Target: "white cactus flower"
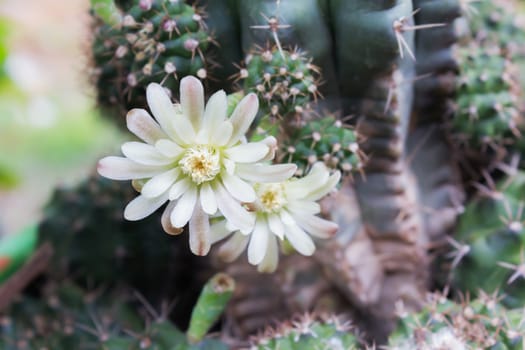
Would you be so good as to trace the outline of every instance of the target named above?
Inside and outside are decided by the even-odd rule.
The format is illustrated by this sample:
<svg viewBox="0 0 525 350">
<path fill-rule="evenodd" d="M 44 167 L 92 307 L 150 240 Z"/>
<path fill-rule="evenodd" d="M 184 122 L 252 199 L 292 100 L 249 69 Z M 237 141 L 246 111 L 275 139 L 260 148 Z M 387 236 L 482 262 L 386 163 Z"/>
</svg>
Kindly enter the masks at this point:
<svg viewBox="0 0 525 350">
<path fill-rule="evenodd" d="M 229 236 L 231 232 L 235 231 L 220 248 L 219 254 L 225 261 L 233 261 L 248 247 L 248 260 L 250 264 L 257 265 L 260 272 L 273 272 L 277 268 L 279 252 L 278 241 L 286 239 L 298 252 L 306 256 L 312 255 L 316 249 L 311 236 L 325 239 L 333 236 L 339 227 L 336 223 L 317 217 L 321 210 L 317 201 L 332 191 L 338 183 L 341 176 L 338 171 L 331 175 L 323 162 L 316 162 L 308 175 L 300 179 L 290 178 L 280 182 L 272 183 L 256 183 L 254 187 L 257 195 L 257 200 L 249 206 L 256 218 L 251 230 L 247 231 L 234 230 L 225 220 L 211 225 L 213 243 Z"/>
<path fill-rule="evenodd" d="M 206 255 L 210 248 L 209 216 L 220 212 L 228 221 L 231 226 L 244 232 L 251 230 L 255 222 L 255 214 L 248 211 L 241 203 L 256 201 L 255 189 L 246 181 L 267 182 L 281 181 L 291 176 L 297 168 L 294 164 L 266 165 L 259 162 L 273 158 L 277 140 L 271 137 L 259 142 L 246 143 L 244 137 L 255 117 L 258 109 L 258 100 L 255 94 L 249 94 L 240 101 L 231 116 L 227 118 L 227 96 L 222 90 L 212 95 L 205 107 L 203 86 L 197 78 L 189 76 L 180 81 L 180 104 L 173 104 L 164 88 L 157 84 L 150 84 L 147 88 L 147 102 L 156 122 L 144 109 L 132 109 L 127 116 L 127 128 L 145 142 L 127 142 L 122 145 L 122 152 L 125 157 L 106 157 L 99 161 L 98 170 L 100 175 L 117 180 L 136 180 L 142 184 L 139 189 L 141 194 L 128 204 L 123 215 L 128 220 L 140 220 L 153 213 L 165 203 L 169 201 L 162 217 L 163 228 L 167 233 L 176 234 L 182 232 L 182 228 L 189 222 L 190 248 L 195 255 Z"/>
</svg>

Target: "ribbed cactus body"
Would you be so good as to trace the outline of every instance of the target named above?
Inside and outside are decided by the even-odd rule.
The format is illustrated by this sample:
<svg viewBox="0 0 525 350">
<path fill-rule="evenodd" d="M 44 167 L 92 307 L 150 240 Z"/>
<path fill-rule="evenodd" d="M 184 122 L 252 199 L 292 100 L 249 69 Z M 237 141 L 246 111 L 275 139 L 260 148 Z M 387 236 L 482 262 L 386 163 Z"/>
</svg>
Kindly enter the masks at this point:
<svg viewBox="0 0 525 350">
<path fill-rule="evenodd" d="M 455 283 L 461 290 L 476 294 L 481 290 L 491 293 L 498 290 L 504 294 L 504 302 L 511 306 L 520 306 L 525 305 L 525 284 L 522 276 L 519 272 L 525 262 L 525 233 L 523 213 L 525 193 L 525 174 L 521 171 L 516 174 L 500 180 L 495 188 L 484 190 L 468 204 L 465 211 L 460 217 L 457 234 L 454 238 L 459 244 L 451 255 L 458 258 L 457 266 L 452 271 Z"/>
<path fill-rule="evenodd" d="M 121 22 L 117 27 L 104 23 L 100 18 L 95 18 L 95 31 L 93 44 L 94 77 L 100 106 L 113 108 L 119 115 L 116 117 L 122 127 L 125 123 L 125 112 L 133 107 L 145 107 L 145 88 L 149 82 L 161 83 L 173 91 L 178 91 L 179 80 L 186 75 L 195 75 L 202 79 L 207 77 L 205 57 L 203 53 L 209 45 L 210 38 L 203 21 L 203 14 L 183 1 L 151 0 L 141 1 L 135 0 L 120 14 Z"/>
<path fill-rule="evenodd" d="M 522 117 L 518 105 L 520 96 L 519 71 L 512 61 L 502 56 L 498 47 L 479 46 L 474 42 L 469 45 L 458 50 L 461 72 L 458 83 L 456 105 L 456 113 L 450 124 L 454 134 L 453 139 L 466 150 L 479 152 L 484 150 L 488 150 L 494 153 L 515 142 L 520 136 L 519 129 L 522 125 Z"/>
<path fill-rule="evenodd" d="M 515 350 L 522 349 L 523 339 L 523 310 L 508 311 L 498 303 L 497 297 L 485 295 L 475 300 L 469 301 L 468 299 L 459 304 L 453 302 L 440 295 L 431 295 L 423 311 L 416 314 L 406 314 L 401 309 L 401 317 L 397 329 L 390 338 L 386 349 L 393 350 L 406 350 L 410 349 L 427 350 L 445 349 L 456 350 L 479 349 L 498 349 Z"/>
</svg>

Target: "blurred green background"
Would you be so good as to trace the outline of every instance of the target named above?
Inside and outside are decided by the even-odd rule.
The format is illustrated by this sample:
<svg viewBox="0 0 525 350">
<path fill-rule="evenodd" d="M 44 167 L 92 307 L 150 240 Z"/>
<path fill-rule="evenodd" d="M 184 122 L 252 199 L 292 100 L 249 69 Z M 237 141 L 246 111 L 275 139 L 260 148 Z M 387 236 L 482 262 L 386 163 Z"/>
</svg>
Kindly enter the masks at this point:
<svg viewBox="0 0 525 350">
<path fill-rule="evenodd" d="M 123 136 L 113 127 L 102 120 L 97 114 L 94 103 L 94 94 L 89 83 L 89 0 L 1 0 L 0 5 L 0 235 L 16 232 L 38 219 L 40 211 L 54 187 L 60 184 L 67 185 L 77 182 L 93 171 L 96 161 L 100 156 L 116 152 Z"/>
</svg>

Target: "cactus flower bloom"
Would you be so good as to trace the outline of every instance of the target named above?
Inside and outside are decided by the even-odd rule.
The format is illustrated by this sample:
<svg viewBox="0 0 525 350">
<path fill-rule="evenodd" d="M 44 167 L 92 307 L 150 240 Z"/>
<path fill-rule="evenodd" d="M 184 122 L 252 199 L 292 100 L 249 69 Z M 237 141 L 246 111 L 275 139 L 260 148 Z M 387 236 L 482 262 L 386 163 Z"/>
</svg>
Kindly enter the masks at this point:
<svg viewBox="0 0 525 350">
<path fill-rule="evenodd" d="M 219 255 L 228 261 L 235 260 L 248 246 L 248 261 L 253 265 L 257 265 L 260 272 L 273 272 L 277 268 L 279 251 L 277 237 L 282 241 L 286 239 L 296 251 L 306 256 L 312 255 L 316 249 L 311 236 L 324 239 L 332 237 L 338 229 L 338 224 L 316 216 L 322 211 L 320 205 L 316 202 L 333 190 L 338 183 L 341 176 L 340 172 L 336 172 L 331 175 L 324 163 L 320 162 L 314 164 L 308 175 L 302 178 L 289 178 L 282 182 L 270 183 L 258 183 L 254 184 L 257 200 L 249 206 L 256 218 L 252 228 L 249 232 L 231 229 L 230 225 L 224 221 L 216 223 L 211 227 L 213 243 L 229 236 L 231 232 L 235 231 L 220 248 Z"/>
<path fill-rule="evenodd" d="M 144 109 L 132 109 L 127 116 L 127 128 L 144 142 L 127 142 L 122 145 L 122 152 L 125 157 L 107 157 L 100 160 L 98 166 L 99 174 L 108 178 L 118 180 L 134 180 L 141 194 L 129 203 L 125 209 L 124 216 L 127 220 L 140 220 L 153 213 L 165 203 L 169 201 L 162 217 L 162 224 L 165 231 L 172 234 L 179 234 L 189 222 L 190 248 L 195 255 L 206 255 L 211 247 L 209 216 L 218 212 L 223 215 L 232 227 L 243 232 L 251 231 L 255 222 L 255 214 L 250 212 L 241 204 L 256 201 L 256 192 L 249 182 L 278 182 L 290 177 L 296 169 L 294 164 L 267 165 L 260 162 L 273 158 L 276 145 L 275 138 L 269 137 L 259 142 L 245 142 L 245 135 L 257 114 L 258 100 L 255 94 L 249 94 L 240 101 L 230 117 L 227 116 L 227 96 L 222 90 L 211 96 L 205 107 L 203 86 L 197 78 L 189 76 L 180 81 L 180 104 L 173 104 L 164 88 L 157 84 L 150 84 L 147 88 L 147 102 L 155 120 Z"/>
</svg>

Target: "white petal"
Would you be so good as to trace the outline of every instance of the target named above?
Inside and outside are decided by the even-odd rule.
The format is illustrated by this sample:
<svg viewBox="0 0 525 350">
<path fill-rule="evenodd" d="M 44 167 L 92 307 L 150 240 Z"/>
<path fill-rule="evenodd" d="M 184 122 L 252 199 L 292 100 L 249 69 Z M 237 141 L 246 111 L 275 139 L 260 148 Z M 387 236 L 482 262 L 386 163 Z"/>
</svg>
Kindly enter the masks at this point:
<svg viewBox="0 0 525 350">
<path fill-rule="evenodd" d="M 124 211 L 124 219 L 131 221 L 135 221 L 140 220 L 148 216 L 154 212 L 159 208 L 165 203 L 167 199 L 167 195 L 162 195 L 158 197 L 152 198 L 147 198 L 141 195 L 132 200 L 126 207 Z"/>
<path fill-rule="evenodd" d="M 140 164 L 158 166 L 167 165 L 173 162 L 173 160 L 161 154 L 154 146 L 140 142 L 127 142 L 122 145 L 121 149 L 123 154 L 128 158 Z"/>
<path fill-rule="evenodd" d="M 295 172 L 298 167 L 294 164 L 278 164 L 274 165 L 254 164 L 237 164 L 235 172 L 239 177 L 247 181 L 263 183 L 282 182 L 291 177 Z"/>
<path fill-rule="evenodd" d="M 127 122 L 127 128 L 138 137 L 144 141 L 150 144 L 154 144 L 157 140 L 168 137 L 160 127 L 153 119 L 146 110 L 142 109 L 131 109 L 127 114 L 126 120 Z"/>
<path fill-rule="evenodd" d="M 176 202 L 174 201 L 170 201 L 166 207 L 161 217 L 161 223 L 163 228 L 165 232 L 171 235 L 178 235 L 182 233 L 184 231 L 183 228 L 177 228 L 173 226 L 170 219 L 171 213 L 175 207 L 176 206 Z"/>
<path fill-rule="evenodd" d="M 225 170 L 228 174 L 232 175 L 235 173 L 236 167 L 236 163 L 227 158 L 223 158 L 223 163 Z"/>
<path fill-rule="evenodd" d="M 229 228 L 226 220 L 222 220 L 213 224 L 212 224 L 210 228 L 211 244 L 214 244 L 219 241 L 225 238 L 231 234 L 232 230 Z"/>
<path fill-rule="evenodd" d="M 254 93 L 250 93 L 241 100 L 233 112 L 230 120 L 233 126 L 233 133 L 228 143 L 230 146 L 236 143 L 245 135 L 256 116 L 259 106 L 259 102 L 257 97 Z"/>
<path fill-rule="evenodd" d="M 166 170 L 165 166 L 160 167 L 158 166 L 149 166 L 137 163 L 124 157 L 109 156 L 102 159 L 98 162 L 97 170 L 100 175 L 113 180 L 127 180 L 149 178 L 158 174 Z"/>
<path fill-rule="evenodd" d="M 202 121 L 204 110 L 204 91 L 203 86 L 199 79 L 192 76 L 185 76 L 180 83 L 180 100 L 184 115 L 186 116 L 193 126 L 194 130 L 199 130 Z"/>
<path fill-rule="evenodd" d="M 219 248 L 218 253 L 220 258 L 227 262 L 231 262 L 238 258 L 243 252 L 245 250 L 249 240 L 249 237 L 245 236 L 238 232 L 230 238 Z"/>
<path fill-rule="evenodd" d="M 174 209 L 171 214 L 170 219 L 174 227 L 184 227 L 188 222 L 192 216 L 197 200 L 197 189 L 194 187 L 190 187 L 181 197 L 178 201 Z"/>
<path fill-rule="evenodd" d="M 165 172 L 157 175 L 148 180 L 142 188 L 141 193 L 144 196 L 150 198 L 156 197 L 167 191 L 170 187 L 176 180 L 179 175 L 179 169 L 172 169 Z"/>
<path fill-rule="evenodd" d="M 262 262 L 258 265 L 257 270 L 262 273 L 270 273 L 274 272 L 277 268 L 278 264 L 279 250 L 277 242 L 275 236 L 270 236 L 267 243 L 266 254 Z"/>
<path fill-rule="evenodd" d="M 202 208 L 204 212 L 210 215 L 214 215 L 216 213 L 217 209 L 217 203 L 216 199 L 215 194 L 212 189 L 210 183 L 206 182 L 201 185 L 200 190 L 200 195 L 199 195 Z"/>
<path fill-rule="evenodd" d="M 162 139 L 157 141 L 154 145 L 157 150 L 163 155 L 170 158 L 176 158 L 182 154 L 185 150 L 185 149 L 179 146 L 179 145 L 172 141 L 167 139 Z"/>
<path fill-rule="evenodd" d="M 341 176 L 340 172 L 336 172 L 321 186 L 320 186 L 309 192 L 307 196 L 303 198 L 307 200 L 311 200 L 315 201 L 320 199 L 329 193 L 334 190 L 335 186 L 336 187 L 340 180 Z"/>
<path fill-rule="evenodd" d="M 211 131 L 216 130 L 222 122 L 226 119 L 227 113 L 227 109 L 228 105 L 226 93 L 222 89 L 213 94 L 209 99 L 207 103 L 205 108 L 202 128 L 207 136 L 211 135 Z"/>
<path fill-rule="evenodd" d="M 300 227 L 295 224 L 285 225 L 285 235 L 288 240 L 293 247 L 302 255 L 309 256 L 313 254 L 315 250 L 315 246 L 312 240 Z"/>
<path fill-rule="evenodd" d="M 199 203 L 197 202 L 193 211 L 193 214 L 189 222 L 189 239 L 190 249 L 195 255 L 202 256 L 207 255 L 209 251 L 211 246 L 210 235 L 210 229 L 209 218 L 207 214 L 203 211 Z"/>
<path fill-rule="evenodd" d="M 338 225 L 331 221 L 326 220 L 316 216 L 311 215 L 307 215 L 295 216 L 294 214 L 294 218 L 301 228 L 310 234 L 319 238 L 325 239 L 333 237 L 336 233 L 338 229 Z"/>
<path fill-rule="evenodd" d="M 266 254 L 267 245 L 268 241 L 268 237 L 270 233 L 266 224 L 263 220 L 257 220 L 255 224 L 254 230 L 253 230 L 248 248 L 248 259 L 249 263 L 253 265 L 257 265 L 262 262 L 263 259 Z"/>
<path fill-rule="evenodd" d="M 327 182 L 329 178 L 329 172 L 325 164 L 321 162 L 318 162 L 313 165 L 311 170 L 307 175 L 300 179 L 293 179 L 293 181 L 288 182 L 286 186 L 286 192 L 288 198 L 303 198 L 310 192 L 314 189 L 316 189 L 321 185 Z"/>
<path fill-rule="evenodd" d="M 269 229 L 278 237 L 281 239 L 285 238 L 284 237 L 284 226 L 279 216 L 275 214 L 271 213 L 267 217 Z"/>
<path fill-rule="evenodd" d="M 252 186 L 239 178 L 240 177 L 233 175 L 229 175 L 225 170 L 221 174 L 222 180 L 225 187 L 232 196 L 236 199 L 242 202 L 248 202 L 246 203 L 254 202 L 257 198 L 256 194 Z"/>
<path fill-rule="evenodd" d="M 169 192 L 169 200 L 175 200 L 179 198 L 183 193 L 187 191 L 192 184 L 191 180 L 185 177 L 176 182 L 171 188 Z"/>
<path fill-rule="evenodd" d="M 273 159 L 278 148 L 276 138 L 272 136 L 267 137 L 260 142 L 265 144 L 269 147 L 269 151 L 261 161 L 269 161 Z"/>
<path fill-rule="evenodd" d="M 195 137 L 195 132 L 192 127 L 190 122 L 181 114 L 176 109 L 163 87 L 161 85 L 154 83 L 148 84 L 147 91 L 146 90 L 148 106 L 165 133 L 172 138 L 179 144 L 187 144 L 191 142 L 191 136 Z"/>
<path fill-rule="evenodd" d="M 261 142 L 254 142 L 252 143 L 242 144 L 225 150 L 225 155 L 230 159 L 236 162 L 243 163 L 254 163 L 260 160 L 266 156 L 269 151 L 269 147 L 265 144 Z"/>
<path fill-rule="evenodd" d="M 246 209 L 241 206 L 240 203 L 233 199 L 227 190 L 218 181 L 214 185 L 213 189 L 215 193 L 218 207 L 220 211 L 223 215 L 236 229 L 244 231 L 251 231 L 255 223 L 255 216 L 253 213 L 249 213 Z"/>
<path fill-rule="evenodd" d="M 210 136 L 210 143 L 219 146 L 223 146 L 227 143 L 231 136 L 233 131 L 233 126 L 230 121 L 225 121 L 221 123 L 220 123 L 216 129 L 210 131 L 211 135 Z"/>
<path fill-rule="evenodd" d="M 290 200 L 286 205 L 286 206 L 289 210 L 290 211 L 295 213 L 299 215 L 315 215 L 321 212 L 321 206 L 317 203 L 312 201 L 298 200 Z"/>
</svg>

